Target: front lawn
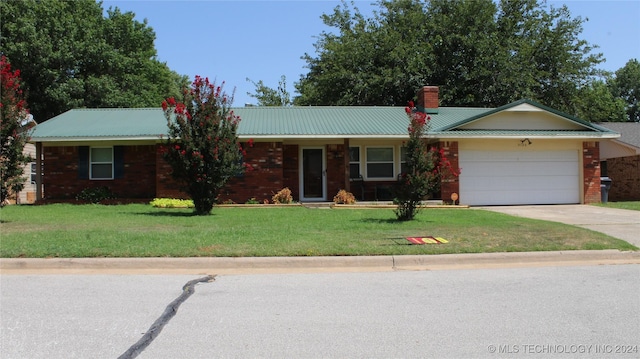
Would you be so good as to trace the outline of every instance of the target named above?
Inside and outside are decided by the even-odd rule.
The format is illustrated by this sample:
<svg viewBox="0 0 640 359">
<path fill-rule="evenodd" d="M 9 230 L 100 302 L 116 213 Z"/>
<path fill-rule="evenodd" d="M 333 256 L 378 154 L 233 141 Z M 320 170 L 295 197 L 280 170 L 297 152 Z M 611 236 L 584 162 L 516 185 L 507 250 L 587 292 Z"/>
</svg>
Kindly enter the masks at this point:
<svg viewBox="0 0 640 359">
<path fill-rule="evenodd" d="M 514 217 L 498 213 L 473 209 L 427 209 L 420 212 L 415 221 L 397 222 L 392 209 L 308 209 L 300 206 L 282 207 L 228 208 L 215 207 L 211 216 L 193 216 L 190 209 L 161 209 L 139 204 L 111 206 L 55 204 L 42 206 L 9 206 L 0 210 L 0 257 L 165 257 L 222 256 L 322 256 L 426 254 L 593 249 L 609 249 L 632 250 L 638 249 L 627 243 L 596 232 L 557 223 Z M 406 236 L 429 236 L 447 238 L 448 244 L 409 245 Z"/>
<path fill-rule="evenodd" d="M 632 210 L 640 211 L 640 201 L 629 201 L 627 202 L 611 202 L 605 203 L 607 204 L 601 203 L 595 204 L 595 205 L 604 207 L 613 208 L 625 209 Z"/>
</svg>

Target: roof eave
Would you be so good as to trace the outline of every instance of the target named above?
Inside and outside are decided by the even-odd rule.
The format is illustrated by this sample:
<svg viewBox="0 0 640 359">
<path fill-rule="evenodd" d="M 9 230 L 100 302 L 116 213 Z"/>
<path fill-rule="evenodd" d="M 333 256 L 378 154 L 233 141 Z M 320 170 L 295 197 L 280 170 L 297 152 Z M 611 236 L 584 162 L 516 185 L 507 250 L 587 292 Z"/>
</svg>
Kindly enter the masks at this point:
<svg viewBox="0 0 640 359">
<path fill-rule="evenodd" d="M 406 139 L 408 136 L 408 134 L 401 135 L 397 134 L 389 134 L 385 135 L 375 134 L 342 134 L 310 135 L 278 135 L 274 134 L 264 135 L 256 135 L 245 134 L 239 135 L 239 139 L 268 140 L 289 139 L 301 139 L 305 140 L 312 139 L 319 139 L 356 138 L 362 138 L 391 139 Z"/>
<path fill-rule="evenodd" d="M 440 134 L 433 134 L 432 137 L 448 139 L 520 139 L 524 138 L 537 139 L 614 139 L 619 137 L 619 134 L 603 133 L 596 133 L 589 135 L 582 134 L 578 135 L 570 135 L 566 134 L 560 135 L 539 135 L 522 133 L 524 134 L 495 135 L 491 134 L 481 135 L 466 135 L 451 133 L 444 133 Z"/>
<path fill-rule="evenodd" d="M 29 140 L 30 143 L 35 143 L 40 142 L 44 143 L 61 142 L 94 142 L 117 141 L 156 141 L 162 139 L 162 137 L 167 135 L 147 135 L 143 136 L 107 136 L 103 137 L 91 136 L 65 137 L 31 137 Z"/>
</svg>

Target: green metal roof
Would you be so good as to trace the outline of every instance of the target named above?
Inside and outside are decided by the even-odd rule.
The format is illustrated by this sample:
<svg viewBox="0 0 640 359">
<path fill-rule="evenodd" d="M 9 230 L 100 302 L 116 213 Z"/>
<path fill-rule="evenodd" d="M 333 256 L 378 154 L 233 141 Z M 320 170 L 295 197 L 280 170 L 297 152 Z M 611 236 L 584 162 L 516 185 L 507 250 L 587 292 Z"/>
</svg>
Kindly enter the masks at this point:
<svg viewBox="0 0 640 359">
<path fill-rule="evenodd" d="M 134 109 L 74 109 L 66 112 L 36 126 L 31 136 L 34 142 L 42 140 L 46 141 L 51 139 L 64 140 L 107 138 L 123 138 L 140 139 L 157 138 L 161 135 L 167 135 L 167 122 L 160 108 L 138 108 Z"/>
<path fill-rule="evenodd" d="M 406 138 L 409 123 L 404 107 L 377 107 L 339 106 L 297 107 L 249 107 L 233 108 L 234 111 L 241 119 L 237 134 L 242 138 L 266 139 L 287 138 Z M 31 141 L 40 142 L 111 140 L 154 140 L 167 133 L 167 123 L 161 108 L 128 109 L 76 109 L 68 111 L 36 126 Z M 487 130 L 457 130 L 459 126 L 525 102 L 520 101 L 497 109 L 485 108 L 470 108 L 440 107 L 437 114 L 431 114 L 431 126 L 429 135 L 447 137 L 527 136 L 618 137 L 615 132 L 560 113 L 564 117 L 571 121 L 579 123 L 584 126 L 584 130 L 577 131 Z M 558 112 L 529 101 L 524 101 L 540 108 L 559 114 Z"/>
</svg>

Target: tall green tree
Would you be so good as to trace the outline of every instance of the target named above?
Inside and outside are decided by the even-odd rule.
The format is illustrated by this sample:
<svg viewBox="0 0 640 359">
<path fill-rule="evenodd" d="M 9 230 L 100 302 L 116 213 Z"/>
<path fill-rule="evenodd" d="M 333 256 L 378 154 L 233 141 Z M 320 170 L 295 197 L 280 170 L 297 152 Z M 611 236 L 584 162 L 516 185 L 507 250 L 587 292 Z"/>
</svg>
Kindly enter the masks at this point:
<svg viewBox="0 0 640 359">
<path fill-rule="evenodd" d="M 433 0 L 429 1 L 409 0 L 386 1 L 381 0 L 377 2 L 378 9 L 369 19 L 360 13 L 356 6 L 345 3 L 335 8 L 333 13 L 322 17 L 325 24 L 334 30 L 322 32 L 315 43 L 316 55 L 303 55 L 309 70 L 295 85 L 300 96 L 293 100 L 297 105 L 399 105 L 414 95 L 416 89 L 427 84 L 440 86 L 441 104 L 447 106 L 499 106 L 523 98 L 531 98 L 558 109 L 575 113 L 574 103 L 580 94 L 579 89 L 585 86 L 597 72 L 596 65 L 602 61 L 602 54 L 593 53 L 594 47 L 579 37 L 584 20 L 579 17 L 573 18 L 566 7 L 554 8 L 536 0 Z"/>
<path fill-rule="evenodd" d="M 615 97 L 607 84 L 601 80 L 594 80 L 593 82 L 584 87 L 579 90 L 579 95 L 577 101 L 573 104 L 576 110 L 575 115 L 579 118 L 592 122 L 622 122 L 627 120 L 627 115 L 624 100 L 619 97 Z"/>
<path fill-rule="evenodd" d="M 241 173 L 244 169 L 242 148 L 238 141 L 237 130 L 240 119 L 230 108 L 233 98 L 226 94 L 221 86 L 209 82 L 208 78 L 196 76 L 190 89 L 185 89 L 181 98 L 177 101 L 172 97 L 162 102 L 163 111 L 168 122 L 169 134 L 164 147 L 164 158 L 172 167 L 172 175 L 190 196 L 194 203 L 196 215 L 209 215 L 221 190 L 229 179 Z"/>
<path fill-rule="evenodd" d="M 288 106 L 292 105 L 292 99 L 290 94 L 287 89 L 286 76 L 282 75 L 278 84 L 277 88 L 271 88 L 265 85 L 263 81 L 259 80 L 257 83 L 247 77 L 247 81 L 251 82 L 255 87 L 255 92 L 253 93 L 247 92 L 248 95 L 258 100 L 258 106 Z"/>
<path fill-rule="evenodd" d="M 314 45 L 317 56 L 303 55 L 310 71 L 294 85 L 300 95 L 293 100 L 296 105 L 397 105 L 406 103 L 406 99 L 412 97 L 418 87 L 424 85 L 429 75 L 428 67 L 431 57 L 430 48 L 422 46 L 427 23 L 423 4 L 417 1 L 397 1 L 379 3 L 380 11 L 375 13 L 373 18 L 367 19 L 360 12 L 357 7 L 350 8 L 346 2 L 335 8 L 333 14 L 323 14 L 322 19 L 325 25 L 335 29 L 335 31 L 322 32 Z"/>
<path fill-rule="evenodd" d="M 170 70 L 165 63 L 159 61 L 154 47 L 155 33 L 146 21 L 137 22 L 131 12 L 122 13 L 118 8 L 108 10 L 104 17 L 101 3 L 94 0 L 23 0 L 19 1 L 0 1 L 1 25 L 0 46 L 13 65 L 20 68 L 32 114 L 39 123 L 72 108 L 85 107 L 138 107 L 155 106 L 167 97 L 179 95 L 180 86 L 188 83 L 188 79 Z"/>
<path fill-rule="evenodd" d="M 23 189 L 25 180 L 22 176 L 24 172 L 22 167 L 32 160 L 22 152 L 28 139 L 27 124 L 29 113 L 23 92 L 21 88 L 20 71 L 12 69 L 5 56 L 0 56 L 0 63 L 0 207 L 4 206 L 6 200 Z"/>
<path fill-rule="evenodd" d="M 621 68 L 615 72 L 615 78 L 611 83 L 612 94 L 622 99 L 625 103 L 626 110 L 628 117 L 628 121 L 635 122 L 640 122 L 640 62 L 636 59 L 631 59 Z"/>
</svg>

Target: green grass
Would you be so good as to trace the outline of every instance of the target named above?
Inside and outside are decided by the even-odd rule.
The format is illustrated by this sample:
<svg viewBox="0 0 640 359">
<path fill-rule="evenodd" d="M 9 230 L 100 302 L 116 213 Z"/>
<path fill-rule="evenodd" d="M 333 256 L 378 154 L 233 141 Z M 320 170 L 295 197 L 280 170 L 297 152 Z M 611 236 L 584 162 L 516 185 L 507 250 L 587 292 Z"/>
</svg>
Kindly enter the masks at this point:
<svg viewBox="0 0 640 359">
<path fill-rule="evenodd" d="M 216 207 L 211 216 L 193 216 L 190 209 L 161 209 L 139 204 L 113 206 L 56 204 L 43 206 L 9 206 L 0 210 L 0 257 L 166 257 L 227 256 L 315 256 L 424 254 L 595 249 L 637 250 L 628 243 L 596 232 L 557 223 L 515 217 L 487 211 L 471 209 L 427 209 L 420 212 L 415 221 L 397 222 L 392 209 L 308 209 L 300 206 L 282 207 L 227 208 Z M 451 242 L 447 244 L 411 245 L 403 237 L 428 235 L 443 237 Z"/>
<path fill-rule="evenodd" d="M 611 202 L 605 203 L 607 204 L 602 203 L 594 204 L 602 207 L 615 208 L 633 210 L 640 211 L 640 201 L 630 201 L 626 202 Z"/>
</svg>

